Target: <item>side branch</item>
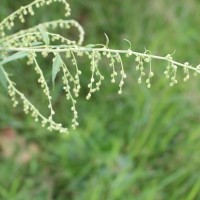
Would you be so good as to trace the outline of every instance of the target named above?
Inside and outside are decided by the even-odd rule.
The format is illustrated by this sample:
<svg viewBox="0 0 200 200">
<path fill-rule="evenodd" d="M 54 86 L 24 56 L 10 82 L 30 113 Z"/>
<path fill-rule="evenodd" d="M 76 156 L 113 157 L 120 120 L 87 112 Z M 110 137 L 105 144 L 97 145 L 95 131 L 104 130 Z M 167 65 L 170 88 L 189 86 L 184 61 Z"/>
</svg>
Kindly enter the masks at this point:
<svg viewBox="0 0 200 200">
<path fill-rule="evenodd" d="M 200 65 L 199 65 L 196 67 L 191 66 L 188 62 L 184 63 L 185 64 L 176 61 L 172 59 L 171 55 L 169 54 L 166 56 L 158 56 L 150 54 L 133 51 L 129 49 L 127 50 L 122 50 L 110 49 L 106 47 L 103 45 L 101 45 L 105 47 L 97 48 L 91 48 L 79 46 L 63 45 L 59 47 L 57 46 L 48 46 L 48 47 L 44 45 L 45 46 L 35 47 L 19 47 L 21 48 L 13 47 L 6 47 L 6 52 L 7 51 L 14 52 L 43 52 L 44 50 L 50 53 L 61 53 L 74 51 L 75 52 L 94 52 L 92 51 L 109 53 L 122 54 L 126 54 L 127 56 L 128 57 L 132 55 L 133 55 L 145 58 L 160 60 L 166 61 L 174 65 L 182 67 L 193 70 L 196 73 L 200 74 Z M 5 49 L 5 48 L 1 47 L 0 46 L 0 51 L 4 51 Z"/>
</svg>

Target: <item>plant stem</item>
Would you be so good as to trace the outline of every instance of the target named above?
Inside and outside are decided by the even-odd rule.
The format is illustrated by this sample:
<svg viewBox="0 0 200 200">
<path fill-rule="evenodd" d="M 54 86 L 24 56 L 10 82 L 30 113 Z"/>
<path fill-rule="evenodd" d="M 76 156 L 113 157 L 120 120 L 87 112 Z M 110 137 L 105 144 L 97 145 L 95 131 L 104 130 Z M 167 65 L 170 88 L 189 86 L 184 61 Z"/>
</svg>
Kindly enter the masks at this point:
<svg viewBox="0 0 200 200">
<path fill-rule="evenodd" d="M 106 47 L 100 48 L 90 48 L 75 46 L 76 47 L 70 46 L 66 46 L 66 48 L 61 47 L 53 46 L 48 46 L 48 49 L 41 48 L 35 47 L 21 47 L 17 48 L 13 47 L 8 47 L 7 46 L 6 51 L 13 51 L 20 52 L 18 51 L 33 52 L 43 52 L 44 50 L 48 50 L 48 52 L 60 53 L 64 52 L 73 51 L 92 52 L 93 51 L 104 52 L 117 53 L 122 54 L 126 54 L 130 53 L 136 56 L 141 56 L 150 58 L 154 59 L 167 61 L 173 64 L 181 67 L 185 67 L 186 65 L 182 63 L 172 60 L 165 56 L 165 57 L 153 55 L 151 54 L 142 53 L 130 50 L 120 50 L 105 48 Z M 200 74 L 200 70 L 190 65 L 186 68 L 193 70 L 198 73 Z M 4 48 L 0 47 L 0 51 L 5 50 Z"/>
</svg>

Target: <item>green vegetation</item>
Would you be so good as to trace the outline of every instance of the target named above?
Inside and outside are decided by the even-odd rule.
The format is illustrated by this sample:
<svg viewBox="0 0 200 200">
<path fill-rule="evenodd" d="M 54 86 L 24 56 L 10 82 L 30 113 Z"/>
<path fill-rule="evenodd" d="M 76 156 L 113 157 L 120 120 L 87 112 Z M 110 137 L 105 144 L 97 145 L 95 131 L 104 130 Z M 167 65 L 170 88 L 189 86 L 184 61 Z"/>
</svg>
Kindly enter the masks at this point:
<svg viewBox="0 0 200 200">
<path fill-rule="evenodd" d="M 80 65 L 84 74 L 81 79 L 83 86 L 78 105 L 80 126 L 75 130 L 70 130 L 70 135 L 64 135 L 54 132 L 50 133 L 43 129 L 29 117 L 24 115 L 20 108 L 13 109 L 4 87 L 0 87 L 0 178 L 0 200 L 24 200 L 28 198 L 39 200 L 64 200 L 68 199 L 93 200 L 101 199 L 110 200 L 147 200 L 196 200 L 200 199 L 200 161 L 199 154 L 200 150 L 199 101 L 199 78 L 192 78 L 187 82 L 182 82 L 182 75 L 179 76 L 179 84 L 171 88 L 163 76 L 164 64 L 160 63 L 153 64 L 155 76 L 152 81 L 152 86 L 149 90 L 145 84 L 137 85 L 138 75 L 135 70 L 135 66 L 131 58 L 125 61 L 124 65 L 127 76 L 122 96 L 117 95 L 118 86 L 111 85 L 109 79 L 105 79 L 101 91 L 95 93 L 89 101 L 84 100 L 88 90 L 87 85 L 90 78 L 90 73 L 87 68 L 89 61 L 82 59 Z M 176 50 L 174 58 L 182 62 L 190 61 L 195 64 L 199 64 L 199 16 L 200 6 L 197 0 L 186 1 L 182 4 L 178 1 L 134 1 L 130 0 L 122 1 L 113 0 L 107 1 L 69 0 L 72 10 L 72 19 L 76 19 L 84 28 L 87 34 L 85 44 L 96 43 L 105 43 L 104 32 L 110 37 L 110 47 L 121 49 L 127 49 L 127 43 L 122 39 L 126 38 L 131 41 L 135 50 L 144 51 L 144 46 L 157 55 L 165 55 Z M 30 68 L 25 66 L 21 60 L 9 65 L 8 70 L 12 73 L 17 82 L 36 104 L 45 112 L 45 100 L 41 98 L 41 93 L 33 83 L 37 80 Z M 72 118 L 64 100 L 64 95 L 61 91 L 61 81 L 57 80 L 53 95 L 55 99 L 53 103 L 60 114 L 56 117 L 64 123 L 68 123 L 68 118 Z M 25 26 L 30 26 L 49 19 L 56 19 L 60 17 L 60 7 L 52 5 L 48 12 L 42 9 L 40 14 L 29 19 Z M 0 19 L 28 2 L 7 0 L 1 3 L 0 11 Z M 109 76 L 108 62 L 104 61 L 102 68 L 105 76 Z M 44 67 L 47 78 L 52 73 L 50 68 Z M 48 67 L 48 59 L 44 65 Z M 21 29 L 20 25 L 15 30 Z"/>
</svg>

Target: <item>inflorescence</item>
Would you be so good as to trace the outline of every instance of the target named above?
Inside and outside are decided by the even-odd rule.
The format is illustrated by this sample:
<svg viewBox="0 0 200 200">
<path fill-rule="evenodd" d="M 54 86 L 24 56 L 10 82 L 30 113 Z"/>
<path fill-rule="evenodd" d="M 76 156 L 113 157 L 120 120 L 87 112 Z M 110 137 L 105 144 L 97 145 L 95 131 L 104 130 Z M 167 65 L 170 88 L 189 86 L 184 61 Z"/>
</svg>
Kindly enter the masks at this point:
<svg viewBox="0 0 200 200">
<path fill-rule="evenodd" d="M 73 114 L 72 127 L 75 128 L 78 126 L 78 113 L 76 108 L 77 98 L 79 95 L 81 87 L 80 78 L 82 72 L 78 65 L 78 57 L 87 56 L 90 61 L 90 65 L 91 77 L 88 84 L 88 93 L 85 98 L 89 100 L 94 92 L 99 91 L 104 77 L 99 67 L 99 63 L 103 57 L 107 58 L 112 72 L 111 75 L 111 82 L 115 84 L 119 78 L 119 87 L 118 94 L 122 94 L 123 85 L 127 76 L 124 70 L 123 63 L 121 55 L 124 54 L 128 57 L 135 56 L 136 70 L 139 74 L 138 83 L 146 82 L 145 83 L 149 89 L 151 86 L 151 81 L 154 76 L 154 72 L 152 70 L 152 59 L 162 60 L 167 63 L 164 73 L 166 78 L 170 80 L 170 86 L 177 84 L 177 73 L 178 67 L 182 67 L 185 75 L 183 80 L 186 81 L 190 78 L 190 70 L 194 71 L 195 76 L 200 73 L 200 65 L 193 67 L 187 62 L 183 64 L 173 60 L 172 55 L 168 54 L 167 56 L 163 57 L 152 55 L 150 51 L 146 50 L 142 53 L 136 52 L 131 49 L 131 43 L 127 40 L 130 46 L 130 48 L 126 50 L 117 50 L 108 48 L 109 40 L 106 34 L 106 44 L 98 44 L 83 46 L 84 36 L 84 31 L 80 24 L 74 20 L 64 20 L 62 19 L 43 23 L 28 29 L 20 31 L 11 35 L 7 35 L 7 31 L 13 28 L 17 19 L 22 23 L 26 22 L 27 15 L 35 16 L 35 10 L 40 7 L 47 6 L 55 2 L 62 3 L 64 6 L 66 18 L 70 15 L 70 7 L 66 0 L 36 0 L 28 5 L 22 7 L 4 19 L 0 24 L 0 80 L 6 87 L 13 103 L 14 108 L 18 105 L 21 100 L 25 114 L 31 114 L 35 121 L 41 121 L 42 126 L 46 126 L 50 131 L 54 130 L 67 133 L 68 132 L 68 128 L 63 127 L 63 125 L 54 121 L 55 112 L 52 103 L 52 98 L 50 89 L 38 61 L 37 56 L 40 54 L 45 58 L 53 54 L 52 67 L 52 83 L 54 84 L 57 74 L 58 73 L 62 74 L 63 88 L 67 100 L 71 101 L 71 110 Z M 27 65 L 33 66 L 38 77 L 38 81 L 48 101 L 49 116 L 45 117 L 26 97 L 25 95 L 16 88 L 16 84 L 10 79 L 10 77 L 6 71 L 4 65 L 9 62 L 26 57 L 27 61 Z M 78 37 L 77 41 L 69 39 L 52 30 L 59 28 L 68 30 L 73 27 L 76 28 L 78 32 Z M 71 72 L 70 68 L 66 65 L 66 60 L 70 60 L 75 70 L 75 74 Z M 149 70 L 144 69 L 149 66 Z"/>
</svg>

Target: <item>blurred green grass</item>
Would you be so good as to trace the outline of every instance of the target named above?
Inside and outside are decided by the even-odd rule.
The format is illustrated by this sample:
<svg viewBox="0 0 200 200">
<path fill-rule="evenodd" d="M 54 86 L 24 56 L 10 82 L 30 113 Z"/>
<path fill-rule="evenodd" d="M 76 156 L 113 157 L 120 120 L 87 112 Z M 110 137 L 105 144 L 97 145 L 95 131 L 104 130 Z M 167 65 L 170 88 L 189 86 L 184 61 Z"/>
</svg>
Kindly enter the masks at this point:
<svg viewBox="0 0 200 200">
<path fill-rule="evenodd" d="M 85 101 L 84 90 L 79 100 L 78 106 L 80 117 L 80 127 L 66 136 L 55 133 L 49 133 L 43 129 L 28 116 L 24 116 L 20 108 L 13 109 L 4 89 L 0 87 L 0 127 L 3 135 L 3 128 L 10 127 L 16 131 L 18 136 L 25 138 L 27 147 L 33 143 L 38 146 L 39 152 L 27 163 L 17 161 L 18 148 L 13 157 L 5 158 L 1 153 L 0 160 L 0 200 L 24 200 L 30 197 L 36 200 L 64 200 L 68 199 L 83 200 L 96 200 L 100 199 L 111 200 L 179 200 L 200 200 L 200 161 L 199 157 L 200 147 L 200 131 L 199 82 L 198 78 L 192 78 L 186 83 L 181 82 L 174 87 L 170 88 L 162 73 L 164 65 L 155 62 L 153 67 L 156 74 L 153 86 L 150 90 L 144 85 L 138 85 L 133 60 L 124 58 L 125 69 L 129 76 L 122 96 L 117 95 L 117 87 L 111 85 L 109 80 L 105 81 L 100 92 L 96 94 L 90 101 Z M 187 0 L 183 2 L 167 0 L 160 1 L 130 0 L 123 1 L 113 0 L 108 1 L 70 0 L 72 11 L 71 18 L 79 21 L 86 30 L 86 39 L 84 44 L 105 42 L 104 32 L 110 37 L 110 46 L 114 48 L 127 48 L 127 44 L 122 40 L 125 38 L 131 41 L 135 50 L 142 51 L 146 48 L 159 55 L 176 52 L 174 58 L 182 62 L 189 61 L 198 65 L 200 48 L 199 43 L 199 21 L 200 3 L 196 0 Z M 34 78 L 27 67 L 23 67 L 20 62 L 10 66 L 17 82 L 25 91 L 30 93 Z M 27 27 L 39 22 L 60 17 L 60 6 L 54 5 L 49 13 L 45 12 L 29 20 Z M 23 0 L 19 1 L 3 0 L 0 6 L 0 20 L 21 5 L 31 1 Z M 68 121 L 67 104 L 63 101 L 57 86 L 57 97 L 55 104 L 58 110 L 63 111 L 66 107 L 66 112 L 60 112 L 59 119 L 64 122 Z M 41 99 L 40 92 L 35 91 L 31 98 L 36 102 Z M 89 75 L 85 71 L 83 82 L 86 88 Z M 81 61 L 80 65 L 83 69 L 90 64 L 86 61 Z M 103 73 L 108 74 L 105 61 L 102 66 Z M 45 73 L 49 73 L 49 68 Z"/>
</svg>

